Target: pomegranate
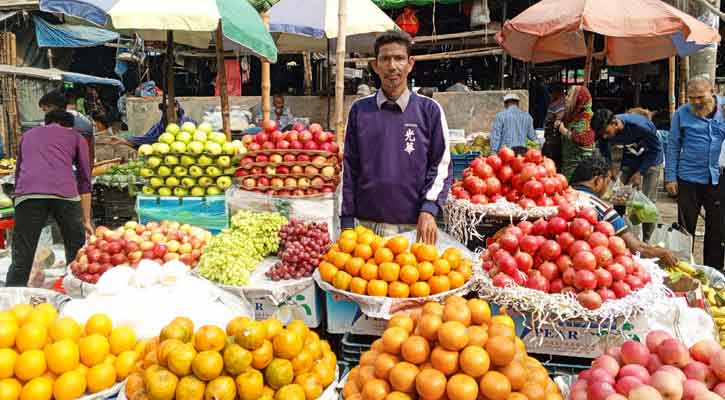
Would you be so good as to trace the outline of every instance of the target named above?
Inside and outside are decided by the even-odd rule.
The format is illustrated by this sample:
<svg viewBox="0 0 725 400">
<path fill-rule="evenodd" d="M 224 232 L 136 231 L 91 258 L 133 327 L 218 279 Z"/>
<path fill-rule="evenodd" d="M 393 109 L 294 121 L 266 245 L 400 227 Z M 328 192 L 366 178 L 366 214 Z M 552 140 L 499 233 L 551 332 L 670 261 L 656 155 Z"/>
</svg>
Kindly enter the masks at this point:
<svg viewBox="0 0 725 400">
<path fill-rule="evenodd" d="M 602 304 L 602 299 L 600 295 L 592 290 L 584 290 L 577 294 L 576 298 L 579 303 L 584 307 L 588 309 L 598 309 Z"/>
<path fill-rule="evenodd" d="M 665 400 L 681 400 L 683 393 L 683 385 L 679 382 L 677 377 L 669 373 L 663 371 L 659 371 L 652 375 L 650 382 L 650 386 L 655 387 Z"/>
<path fill-rule="evenodd" d="M 672 365 L 681 368 L 685 367 L 690 362 L 689 351 L 678 339 L 664 339 L 658 347 L 657 354 L 662 362 L 667 365 Z"/>
<path fill-rule="evenodd" d="M 595 289 L 597 284 L 596 275 L 592 272 L 588 270 L 582 270 L 576 271 L 574 279 L 574 286 L 580 290 L 591 289 Z"/>
<path fill-rule="evenodd" d="M 594 271 L 597 279 L 597 287 L 602 288 L 608 288 L 613 284 L 613 279 L 611 273 L 606 270 L 607 269 L 599 268 Z"/>
<path fill-rule="evenodd" d="M 617 362 L 621 364 L 621 347 L 617 346 L 608 349 L 605 354 L 606 354 L 614 358 Z"/>
<path fill-rule="evenodd" d="M 596 225 L 598 221 L 598 215 L 596 210 L 592 208 L 588 207 L 581 208 L 578 213 L 576 217 L 584 219 L 592 225 Z"/>
<path fill-rule="evenodd" d="M 615 235 L 615 232 L 613 227 L 612 224 L 607 221 L 599 221 L 595 224 L 594 228 L 595 232 L 599 232 L 604 234 L 608 237 L 611 237 Z"/>
<path fill-rule="evenodd" d="M 600 232 L 594 231 L 589 237 L 587 241 L 593 249 L 594 248 L 600 246 L 604 247 L 608 247 L 609 246 L 609 242 L 608 237 L 604 234 Z"/>
<path fill-rule="evenodd" d="M 576 239 L 587 240 L 593 230 L 592 225 L 586 220 L 582 218 L 576 218 L 570 223 L 569 230 Z"/>
<path fill-rule="evenodd" d="M 543 259 L 547 261 L 553 261 L 557 259 L 561 254 L 561 247 L 556 241 L 552 240 L 546 240 L 541 247 L 538 252 Z"/>
<path fill-rule="evenodd" d="M 638 342 L 632 341 L 626 341 L 621 347 L 621 359 L 624 364 L 637 364 L 643 366 L 645 366 L 649 360 L 649 352 L 646 346 Z"/>
<path fill-rule="evenodd" d="M 594 271 L 597 266 L 597 260 L 594 254 L 588 251 L 581 251 L 573 255 L 572 261 L 575 269 L 579 270 Z"/>
<path fill-rule="evenodd" d="M 576 215 L 576 209 L 573 205 L 567 204 L 559 206 L 558 213 L 557 215 L 567 221 L 569 221 L 573 219 Z"/>
<path fill-rule="evenodd" d="M 519 270 L 523 272 L 528 272 L 532 268 L 534 260 L 531 255 L 523 251 L 519 251 L 514 257 L 516 263 Z"/>
<path fill-rule="evenodd" d="M 549 236 L 555 236 L 559 234 L 564 233 L 567 229 L 567 222 L 563 217 L 556 216 L 549 219 L 547 229 Z"/>
<path fill-rule="evenodd" d="M 558 269 L 557 265 L 551 262 L 547 261 L 539 265 L 538 269 L 543 277 L 550 281 L 558 278 L 559 272 L 558 274 Z"/>
</svg>

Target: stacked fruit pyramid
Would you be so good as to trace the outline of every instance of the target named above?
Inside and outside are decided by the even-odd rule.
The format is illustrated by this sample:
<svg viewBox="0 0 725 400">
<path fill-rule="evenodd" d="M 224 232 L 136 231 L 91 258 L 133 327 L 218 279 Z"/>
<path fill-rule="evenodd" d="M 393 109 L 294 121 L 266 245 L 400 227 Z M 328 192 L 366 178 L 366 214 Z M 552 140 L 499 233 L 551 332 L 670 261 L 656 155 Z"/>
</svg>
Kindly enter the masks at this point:
<svg viewBox="0 0 725 400">
<path fill-rule="evenodd" d="M 164 133 L 160 135 L 157 142 L 151 145 L 146 144 L 139 147 L 138 152 L 140 157 L 145 157 L 145 167 L 140 169 L 139 174 L 149 182 L 141 189 L 145 195 L 173 196 L 181 197 L 192 196 L 217 195 L 224 192 L 232 183 L 232 177 L 236 170 L 236 157 L 246 152 L 243 144 L 238 140 L 227 142 L 225 134 L 218 132 L 213 132 L 210 124 L 204 122 L 197 127 L 192 122 L 186 122 L 180 127 L 175 124 L 169 124 Z"/>
<path fill-rule="evenodd" d="M 424 297 L 441 293 L 462 287 L 471 278 L 473 265 L 471 260 L 462 256 L 461 252 L 455 248 L 448 248 L 441 255 L 435 246 L 418 243 L 411 244 L 405 236 L 396 236 L 386 240 L 365 227 L 359 226 L 352 230 L 343 231 L 337 241 L 325 255 L 318 266 L 320 278 L 338 289 L 362 295 L 404 298 L 411 297 Z"/>
<path fill-rule="evenodd" d="M 273 319 L 254 321 L 244 317 L 234 318 L 224 329 L 212 325 L 202 326 L 195 333 L 193 324 L 188 318 L 180 317 L 173 321 L 145 346 L 139 371 L 132 374 L 127 381 L 125 393 L 129 399 L 185 399 L 302 400 L 317 399 L 335 380 L 337 360 L 328 343 L 307 328 L 301 320 L 294 320 L 284 328 L 279 320 Z"/>
<path fill-rule="evenodd" d="M 382 337 L 374 342 L 370 350 L 361 356 L 360 364 L 349 372 L 342 394 L 345 400 L 394 400 L 427 399 L 469 400 L 562 400 L 559 389 L 549 377 L 547 371 L 538 360 L 528 356 L 523 342 L 515 335 L 513 319 L 505 315 L 492 316 L 488 303 L 479 299 L 466 300 L 458 296 L 451 296 L 442 304 L 431 302 L 409 315 L 398 314 L 391 319 Z"/>
<path fill-rule="evenodd" d="M 52 304 L 42 303 L 34 307 L 28 304 L 20 304 L 0 313 L 0 400 L 70 400 L 109 389 L 127 377 L 135 367 L 140 349 L 133 329 L 123 326 L 114 328 L 109 317 L 103 314 L 92 315 L 83 327 L 72 319 L 65 317 L 58 318 L 58 313 Z"/>
</svg>

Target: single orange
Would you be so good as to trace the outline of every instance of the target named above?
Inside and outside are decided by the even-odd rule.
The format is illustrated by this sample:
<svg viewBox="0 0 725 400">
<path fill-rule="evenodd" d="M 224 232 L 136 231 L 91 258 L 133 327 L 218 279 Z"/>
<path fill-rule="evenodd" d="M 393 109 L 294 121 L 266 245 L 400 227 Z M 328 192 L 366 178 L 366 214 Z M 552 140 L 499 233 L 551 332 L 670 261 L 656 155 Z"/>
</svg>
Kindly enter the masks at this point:
<svg viewBox="0 0 725 400">
<path fill-rule="evenodd" d="M 432 262 L 438 259 L 438 252 L 435 246 L 426 244 L 424 244 L 417 249 L 418 251 L 414 253 L 419 260 L 424 261 Z"/>
<path fill-rule="evenodd" d="M 471 318 L 470 310 L 468 308 L 464 300 L 463 303 L 449 303 L 445 304 L 444 308 L 443 319 L 444 322 L 451 321 L 458 321 L 462 323 L 466 327 L 470 326 Z"/>
<path fill-rule="evenodd" d="M 450 282 L 447 276 L 434 276 L 429 279 L 428 283 L 431 290 L 431 294 L 436 294 L 445 292 L 450 290 Z"/>
<path fill-rule="evenodd" d="M 397 263 L 386 262 L 379 265 L 378 273 L 381 279 L 387 282 L 392 282 L 397 280 L 399 276 L 400 267 Z"/>
<path fill-rule="evenodd" d="M 439 344 L 444 348 L 450 351 L 459 351 L 467 345 L 469 340 L 467 328 L 464 324 L 458 321 L 447 321 L 442 324 L 439 329 L 437 335 Z"/>
<path fill-rule="evenodd" d="M 365 232 L 358 234 L 357 241 L 358 244 L 364 244 L 369 245 L 375 241 L 376 237 L 376 235 L 372 232 L 368 230 L 365 231 Z"/>
<path fill-rule="evenodd" d="M 356 241 L 357 239 L 357 234 L 355 230 L 349 229 L 345 229 L 347 230 L 342 231 L 339 237 L 339 239 L 347 239 Z"/>
<path fill-rule="evenodd" d="M 338 270 L 334 265 L 328 262 L 324 261 L 320 263 L 319 268 L 320 275 L 323 280 L 327 282 L 332 282 L 333 279 Z"/>
<path fill-rule="evenodd" d="M 373 264 L 365 263 L 361 268 L 359 272 L 359 276 L 363 279 L 367 280 L 368 281 L 374 280 L 378 278 L 378 266 Z"/>
<path fill-rule="evenodd" d="M 399 276 L 399 279 L 403 282 L 409 285 L 415 283 L 418 279 L 419 273 L 416 267 L 411 265 L 404 265 L 401 269 Z"/>
<path fill-rule="evenodd" d="M 451 271 L 451 267 L 447 260 L 443 259 L 438 259 L 433 262 L 433 263 L 435 274 L 436 275 L 446 275 Z"/>
<path fill-rule="evenodd" d="M 414 282 L 410 287 L 410 297 L 425 297 L 430 295 L 430 288 L 427 282 Z"/>
<path fill-rule="evenodd" d="M 428 262 L 429 261 L 419 262 L 416 267 L 419 273 L 419 277 L 418 279 L 422 281 L 426 281 L 433 277 L 435 270 L 432 263 Z"/>
<path fill-rule="evenodd" d="M 447 380 L 444 374 L 441 372 L 432 368 L 427 368 L 425 369 L 421 368 L 421 371 L 416 378 L 416 391 L 422 398 L 429 399 L 440 399 L 445 395 Z"/>
<path fill-rule="evenodd" d="M 484 347 L 488 339 L 488 331 L 485 325 L 484 326 L 476 325 L 475 324 L 468 327 L 469 339 L 469 345 L 475 345 L 479 346 Z"/>
<path fill-rule="evenodd" d="M 375 378 L 381 379 L 388 380 L 390 371 L 400 360 L 397 356 L 385 353 L 378 355 L 373 365 L 375 370 Z"/>
<path fill-rule="evenodd" d="M 374 380 L 366 382 L 363 387 L 361 392 L 362 394 L 362 399 L 369 400 L 384 400 L 386 396 L 390 393 L 391 388 L 388 382 L 380 379 L 374 379 Z"/>
<path fill-rule="evenodd" d="M 341 290 L 348 290 L 352 276 L 345 271 L 339 270 L 335 275 L 332 282 L 333 286 Z"/>
<path fill-rule="evenodd" d="M 450 378 L 447 384 L 446 392 L 449 399 L 464 400 L 477 400 L 479 389 L 476 380 L 470 376 L 463 374 L 456 374 Z M 490 399 L 493 400 L 499 400 L 497 399 Z"/>
<path fill-rule="evenodd" d="M 425 304 L 422 309 L 422 315 L 430 314 L 435 315 L 439 315 L 437 316 L 442 317 L 443 313 L 443 305 L 439 303 L 431 301 Z"/>
<path fill-rule="evenodd" d="M 379 249 L 385 247 L 386 241 L 383 237 L 376 236 L 372 243 L 370 243 L 370 245 L 374 253 Z"/>
<path fill-rule="evenodd" d="M 388 292 L 388 286 L 387 282 L 381 280 L 373 279 L 368 282 L 367 289 L 367 294 L 371 296 L 386 296 Z"/>
<path fill-rule="evenodd" d="M 527 370 L 521 363 L 513 362 L 499 370 L 509 381 L 513 390 L 518 391 L 522 388 L 527 381 Z"/>
<path fill-rule="evenodd" d="M 408 362 L 400 362 L 393 367 L 389 373 L 389 380 L 393 388 L 398 391 L 405 393 L 411 393 L 415 391 L 415 379 L 419 372 L 418 367 Z"/>
<path fill-rule="evenodd" d="M 334 259 L 334 256 L 337 251 L 333 248 L 332 248 L 323 256 L 323 260 L 330 262 Z"/>
<path fill-rule="evenodd" d="M 465 280 L 464 275 L 459 272 L 455 271 L 451 271 L 448 273 L 448 277 L 450 282 L 451 289 L 455 289 L 460 287 L 464 285 L 465 284 Z"/>
<path fill-rule="evenodd" d="M 370 245 L 368 244 L 362 243 L 357 245 L 354 249 L 353 255 L 356 257 L 359 257 L 365 260 L 370 259 L 373 255 L 373 251 Z"/>
<path fill-rule="evenodd" d="M 385 330 L 382 336 L 383 342 L 383 347 L 386 353 L 398 356 L 400 354 L 403 342 L 409 337 L 409 333 L 403 328 L 398 326 L 394 326 Z"/>
<path fill-rule="evenodd" d="M 350 292 L 358 294 L 365 295 L 366 293 L 368 281 L 362 278 L 358 277 L 353 277 L 351 281 L 350 280 L 349 290 Z"/>
<path fill-rule="evenodd" d="M 444 252 L 440 257 L 445 259 L 450 263 L 452 268 L 459 268 L 462 257 L 460 250 L 453 248 L 447 248 Z"/>
<path fill-rule="evenodd" d="M 492 364 L 498 367 L 502 367 L 507 365 L 513 361 L 515 353 L 515 346 L 514 341 L 509 338 L 501 336 L 490 336 L 486 344 L 485 348 L 489 355 Z"/>
<path fill-rule="evenodd" d="M 438 330 L 442 324 L 442 320 L 439 315 L 431 314 L 423 314 L 419 319 L 417 326 L 417 333 L 426 339 L 431 342 L 436 342 L 438 338 L 437 339 Z"/>
<path fill-rule="evenodd" d="M 450 376 L 456 373 L 459 369 L 459 353 L 456 351 L 449 351 L 438 345 L 431 353 L 430 358 L 432 367 L 447 376 Z"/>
<path fill-rule="evenodd" d="M 387 241 L 386 247 L 392 251 L 396 255 L 404 252 L 409 248 L 409 243 L 408 239 L 403 236 L 396 236 Z"/>
<path fill-rule="evenodd" d="M 464 277 L 466 281 L 470 279 L 472 275 L 472 267 L 467 265 L 463 266 L 461 266 L 456 269 L 456 271 L 460 272 Z"/>
<path fill-rule="evenodd" d="M 347 253 L 341 252 L 336 252 L 333 258 L 332 263 L 335 267 L 340 268 L 338 269 L 343 268 L 351 257 L 351 255 Z"/>
<path fill-rule="evenodd" d="M 428 360 L 430 353 L 430 346 L 427 340 L 421 336 L 409 336 L 403 343 L 401 347 L 401 354 L 404 360 L 417 365 L 422 364 Z"/>
<path fill-rule="evenodd" d="M 491 317 L 491 310 L 489 304 L 484 300 L 475 298 L 468 300 L 467 305 L 471 313 L 471 320 L 473 324 L 489 324 Z"/>
<path fill-rule="evenodd" d="M 505 400 L 511 392 L 511 385 L 506 376 L 496 371 L 489 371 L 481 378 L 479 387 L 482 394 L 489 400 Z"/>
<path fill-rule="evenodd" d="M 401 298 L 405 298 L 409 297 L 410 290 L 408 285 L 399 281 L 395 281 L 390 283 L 388 289 L 388 293 L 389 297 Z"/>
<path fill-rule="evenodd" d="M 489 370 L 490 364 L 490 359 L 487 352 L 481 346 L 468 346 L 459 354 L 459 362 L 462 372 L 474 378 L 478 378 L 484 375 Z"/>
<path fill-rule="evenodd" d="M 358 257 L 354 257 L 349 259 L 345 266 L 345 271 L 354 277 L 359 275 L 360 270 L 365 263 L 365 259 Z"/>
<path fill-rule="evenodd" d="M 402 266 L 403 265 L 409 265 L 413 266 L 417 264 L 417 259 L 412 253 L 404 252 L 399 254 L 395 257 L 395 262 Z"/>
<path fill-rule="evenodd" d="M 415 323 L 411 317 L 411 316 L 403 312 L 397 313 L 389 320 L 386 329 L 394 326 L 398 326 L 406 330 L 410 335 L 414 329 Z"/>
<path fill-rule="evenodd" d="M 344 238 L 340 238 L 337 243 L 340 248 L 341 251 L 349 254 L 352 253 L 357 245 L 357 242 L 353 240 Z"/>
<path fill-rule="evenodd" d="M 380 248 L 376 250 L 374 256 L 375 262 L 379 265 L 385 262 L 392 262 L 394 259 L 394 254 L 389 248 L 385 247 L 384 248 Z"/>
</svg>

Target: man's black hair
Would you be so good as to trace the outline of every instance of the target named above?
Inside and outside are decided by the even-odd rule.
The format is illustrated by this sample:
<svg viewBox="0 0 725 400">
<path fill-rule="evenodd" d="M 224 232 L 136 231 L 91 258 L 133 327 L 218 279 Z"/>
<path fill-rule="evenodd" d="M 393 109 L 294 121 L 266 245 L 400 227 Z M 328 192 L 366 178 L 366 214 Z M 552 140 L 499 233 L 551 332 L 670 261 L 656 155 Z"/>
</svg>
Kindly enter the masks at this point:
<svg viewBox="0 0 725 400">
<path fill-rule="evenodd" d="M 52 91 L 47 93 L 41 97 L 38 104 L 40 107 L 47 106 L 53 107 L 61 110 L 65 110 L 68 103 L 66 97 L 62 92 L 57 90 Z"/>
<path fill-rule="evenodd" d="M 53 110 L 45 114 L 44 121 L 46 125 L 56 123 L 64 127 L 71 128 L 74 126 L 74 116 L 71 114 L 63 110 Z"/>
<path fill-rule="evenodd" d="M 581 160 L 577 166 L 572 177 L 571 182 L 573 184 L 577 184 L 589 181 L 597 177 L 608 175 L 612 164 L 605 158 L 596 152 L 591 157 Z"/>
<path fill-rule="evenodd" d="M 388 44 L 395 43 L 405 46 L 408 56 L 411 56 L 412 40 L 410 35 L 405 32 L 401 31 L 394 31 L 390 30 L 392 31 L 387 31 L 377 37 L 374 46 L 374 52 L 376 59 L 381 47 Z"/>
<path fill-rule="evenodd" d="M 604 108 L 597 110 L 594 114 L 591 121 L 591 127 L 594 131 L 596 135 L 596 141 L 600 140 L 604 131 L 609 124 L 612 123 L 615 117 L 614 113 L 611 110 Z"/>
</svg>

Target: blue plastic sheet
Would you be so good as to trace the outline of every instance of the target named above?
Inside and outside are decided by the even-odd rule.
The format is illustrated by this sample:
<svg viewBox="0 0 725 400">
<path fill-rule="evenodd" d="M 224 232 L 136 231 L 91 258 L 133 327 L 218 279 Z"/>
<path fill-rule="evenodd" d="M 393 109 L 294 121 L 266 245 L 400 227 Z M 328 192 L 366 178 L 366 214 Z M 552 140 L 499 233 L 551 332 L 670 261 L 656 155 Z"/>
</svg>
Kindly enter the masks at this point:
<svg viewBox="0 0 725 400">
<path fill-rule="evenodd" d="M 34 16 L 35 30 L 37 42 L 39 47 L 54 47 L 67 48 L 90 47 L 98 46 L 110 41 L 114 41 L 119 38 L 119 34 L 115 32 L 95 27 L 87 26 L 63 24 L 51 24 L 39 17 Z"/>
</svg>

